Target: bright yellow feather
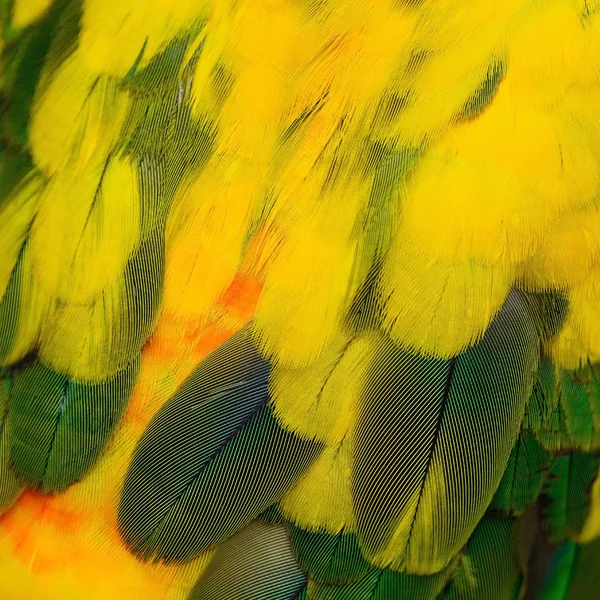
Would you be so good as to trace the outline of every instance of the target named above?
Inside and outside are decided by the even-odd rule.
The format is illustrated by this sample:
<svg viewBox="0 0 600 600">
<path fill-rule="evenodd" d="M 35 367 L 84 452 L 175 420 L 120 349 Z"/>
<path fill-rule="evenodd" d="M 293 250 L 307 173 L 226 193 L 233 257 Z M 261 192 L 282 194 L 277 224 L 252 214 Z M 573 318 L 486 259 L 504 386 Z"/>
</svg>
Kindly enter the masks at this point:
<svg viewBox="0 0 600 600">
<path fill-rule="evenodd" d="M 37 174 L 31 174 L 25 178 L 9 196 L 0 201 L 0 255 L 2 259 L 0 263 L 0 301 L 4 294 L 26 238 L 34 216 L 43 186 L 43 180 Z"/>
<path fill-rule="evenodd" d="M 48 9 L 52 3 L 52 0 L 15 0 L 12 9 L 12 19 L 11 23 L 14 28 L 18 29 L 26 27 L 41 17 Z"/>
</svg>

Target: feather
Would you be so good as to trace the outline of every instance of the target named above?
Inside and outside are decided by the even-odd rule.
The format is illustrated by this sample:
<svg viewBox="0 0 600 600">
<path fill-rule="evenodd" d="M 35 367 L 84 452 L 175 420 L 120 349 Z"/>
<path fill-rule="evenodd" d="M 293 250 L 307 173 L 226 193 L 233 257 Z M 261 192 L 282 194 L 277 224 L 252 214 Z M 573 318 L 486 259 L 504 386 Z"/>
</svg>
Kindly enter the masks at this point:
<svg viewBox="0 0 600 600">
<path fill-rule="evenodd" d="M 88 303 L 123 273 L 126 264 L 139 246 L 140 230 L 140 197 L 137 168 L 127 159 L 115 157 L 86 170 L 84 176 L 74 177 L 70 168 L 52 178 L 42 194 L 31 234 L 31 241 L 37 276 L 44 291 L 64 302 L 76 304 Z M 55 231 L 63 231 L 63 236 L 57 236 Z"/>
<path fill-rule="evenodd" d="M 363 557 L 358 539 L 355 533 L 343 531 L 334 535 L 322 532 L 313 532 L 294 526 L 290 526 L 290 536 L 294 552 L 299 564 L 308 575 L 310 580 L 333 585 L 344 585 L 363 578 L 373 568 Z"/>
<path fill-rule="evenodd" d="M 474 531 L 465 548 L 462 564 L 455 577 L 441 596 L 439 600 L 512 600 L 517 597 L 521 582 L 518 560 L 514 545 L 515 527 L 514 519 L 501 517 L 485 516 Z"/>
<path fill-rule="evenodd" d="M 13 102 L 7 102 L 2 111 L 2 120 L 3 130 L 15 144 L 27 147 L 29 125 L 35 93 L 46 56 L 50 49 L 52 37 L 56 34 L 56 28 L 63 13 L 62 3 L 58 2 L 24 34 L 26 43 L 14 43 L 5 48 L 0 57 L 0 72 L 2 72 L 2 87 L 5 94 L 9 94 Z M 48 0 L 35 0 L 31 3 L 26 0 L 20 0 L 18 3 L 22 9 L 37 4 L 39 9 Z M 30 12 L 28 18 L 35 17 Z M 13 27 L 15 18 L 13 14 Z"/>
<path fill-rule="evenodd" d="M 559 544 L 567 539 L 576 539 L 584 526 L 590 507 L 590 495 L 593 483 L 598 473 L 599 465 L 599 458 L 597 453 L 572 452 L 565 455 L 555 457 L 551 464 L 550 471 L 542 492 L 542 506 L 543 528 L 550 542 Z"/>
<path fill-rule="evenodd" d="M 14 3 L 12 13 L 12 26 L 16 28 L 21 28 L 26 27 L 39 18 L 48 9 L 52 2 L 52 0 L 15 0 Z"/>
<path fill-rule="evenodd" d="M 119 528 L 126 544 L 141 557 L 168 561 L 189 559 L 232 535 L 280 498 L 316 457 L 321 449 L 321 444 L 301 439 L 279 427 L 269 407 L 267 383 L 270 367 L 258 354 L 247 333 L 238 334 L 203 361 L 170 401 L 158 412 L 139 443 L 125 480 L 119 511 Z M 168 471 L 162 467 L 165 461 L 170 467 Z"/>
<path fill-rule="evenodd" d="M 296 600 L 306 584 L 305 576 L 297 564 L 291 549 L 286 527 L 282 525 L 268 524 L 255 521 L 220 545 L 211 559 L 209 564 L 188 596 L 188 600 L 257 600 L 262 598 L 272 600 Z"/>
<path fill-rule="evenodd" d="M 79 480 L 91 469 L 114 432 L 127 403 L 139 369 L 139 361 L 135 361 L 125 370 L 99 384 L 83 384 L 68 379 L 39 362 L 15 370 L 7 380 L 9 445 L 11 465 L 19 476 L 32 488 L 39 488 L 45 492 L 58 492 Z"/>
<path fill-rule="evenodd" d="M 29 138 L 32 154 L 37 165 L 50 176 L 68 167 L 83 175 L 90 164 L 103 164 L 109 153 L 119 141 L 119 136 L 130 106 L 129 97 L 115 80 L 105 77 L 97 77 L 86 70 L 80 51 L 76 49 L 58 68 L 49 85 L 38 98 L 33 109 Z"/>
<path fill-rule="evenodd" d="M 329 585 L 314 581 L 309 581 L 307 588 L 309 597 L 318 600 L 412 600 L 416 598 L 420 600 L 435 600 L 441 592 L 453 569 L 454 564 L 439 573 L 432 575 L 415 575 L 397 572 L 389 569 L 371 569 L 369 573 L 360 580 L 345 586 Z"/>
<path fill-rule="evenodd" d="M 8 410 L 9 382 L 5 377 L 5 373 L 0 369 L 0 513 L 5 512 L 15 501 L 23 490 L 23 486 L 19 479 L 10 466 L 10 432 L 8 426 Z"/>
<path fill-rule="evenodd" d="M 75 379 L 90 381 L 99 381 L 123 369 L 134 360 L 154 329 L 162 297 L 164 262 L 164 234 L 159 228 L 145 239 L 124 267 L 123 273 L 89 304 L 57 304 L 55 314 L 45 320 L 39 346 L 39 354 L 43 362 L 55 370 Z"/>
<path fill-rule="evenodd" d="M 585 452 L 600 448 L 600 391 L 597 365 L 590 364 L 575 371 L 569 371 L 553 366 L 548 363 L 542 364 L 533 397 L 529 405 L 525 425 L 539 440 L 542 446 L 551 452 L 559 452 L 571 449 L 580 450 Z"/>
<path fill-rule="evenodd" d="M 41 178 L 31 173 L 21 181 L 12 192 L 10 196 L 4 198 L 0 203 L 0 253 L 3 258 L 0 268 L 0 300 L 4 295 L 12 273 L 15 267 L 20 255 L 36 211 L 43 184 Z"/>
<path fill-rule="evenodd" d="M 42 324 L 51 315 L 52 307 L 48 297 L 40 292 L 34 274 L 30 247 L 27 242 L 22 248 L 17 264 L 13 270 L 5 293 L 0 303 L 0 364 L 8 365 L 19 361 L 35 350 Z"/>
<path fill-rule="evenodd" d="M 521 433 L 517 439 L 510 456 L 502 479 L 490 504 L 490 508 L 512 515 L 521 515 L 537 498 L 541 490 L 550 466 L 550 458 L 548 454 L 530 434 Z"/>
<path fill-rule="evenodd" d="M 367 557 L 380 566 L 392 565 L 418 574 L 433 573 L 444 568 L 465 543 L 486 509 L 501 479 L 521 422 L 537 364 L 538 340 L 529 311 L 518 293 L 513 293 L 479 345 L 448 361 L 428 359 L 406 353 L 389 342 L 383 342 L 365 389 L 357 429 L 352 488 L 359 538 Z"/>
</svg>

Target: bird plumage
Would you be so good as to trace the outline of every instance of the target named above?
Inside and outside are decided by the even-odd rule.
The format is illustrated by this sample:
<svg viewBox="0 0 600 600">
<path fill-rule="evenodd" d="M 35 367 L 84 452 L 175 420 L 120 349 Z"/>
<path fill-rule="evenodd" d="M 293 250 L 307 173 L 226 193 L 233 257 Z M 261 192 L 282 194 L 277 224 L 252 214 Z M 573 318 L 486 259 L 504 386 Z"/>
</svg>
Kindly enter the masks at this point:
<svg viewBox="0 0 600 600">
<path fill-rule="evenodd" d="M 0 511 L 0 593 L 9 598 L 330 600 L 593 598 L 600 523 L 600 201 L 600 3 L 592 0 L 509 0 L 505 2 L 449 0 L 0 0 Z"/>
</svg>

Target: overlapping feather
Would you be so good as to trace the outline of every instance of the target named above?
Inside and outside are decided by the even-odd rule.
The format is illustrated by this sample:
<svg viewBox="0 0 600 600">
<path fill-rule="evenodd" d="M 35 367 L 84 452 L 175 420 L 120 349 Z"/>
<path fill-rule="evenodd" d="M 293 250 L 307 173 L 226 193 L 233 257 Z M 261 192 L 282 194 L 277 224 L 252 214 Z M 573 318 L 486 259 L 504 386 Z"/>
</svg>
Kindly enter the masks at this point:
<svg viewBox="0 0 600 600">
<path fill-rule="evenodd" d="M 542 529 L 552 540 L 593 538 L 598 427 L 596 362 L 600 360 L 598 193 L 600 183 L 600 123 L 595 109 L 600 88 L 600 12 L 596 2 L 12 0 L 1 7 L 0 356 L 4 408 L 0 428 L 0 501 L 6 509 L 23 485 L 62 491 L 88 473 L 87 479 L 51 501 L 78 507 L 106 488 L 105 520 L 87 544 L 124 544 L 142 558 L 181 562 L 195 557 L 194 578 L 207 566 L 190 597 L 211 597 L 214 588 L 281 598 L 516 598 L 527 581 L 527 560 L 514 555 L 521 520 L 532 518 L 529 506 L 541 502 Z M 287 521 L 296 557 L 308 574 L 308 584 L 292 586 L 301 579 L 288 547 L 285 557 L 266 554 L 263 570 L 247 560 L 252 547 L 279 549 L 289 534 L 285 526 L 247 525 L 274 501 Z M 205 352 L 219 345 L 253 316 L 242 337 L 234 337 L 195 371 L 142 434 L 162 385 L 173 392 Z M 0 541 L 44 497 L 27 496 L 9 514 Z M 179 570 L 180 584 L 163 582 L 156 588 L 183 598 L 194 583 Z M 40 525 L 31 538 L 31 555 L 54 538 Z M 232 563 L 249 575 L 241 591 L 226 577 Z M 129 567 L 135 596 L 144 572 Z M 169 360 L 183 363 L 177 378 L 163 366 Z M 148 403 L 125 409 L 132 391 Z M 490 548 L 500 548 L 503 560 L 494 563 Z M 279 589 L 270 568 L 282 572 Z"/>
</svg>

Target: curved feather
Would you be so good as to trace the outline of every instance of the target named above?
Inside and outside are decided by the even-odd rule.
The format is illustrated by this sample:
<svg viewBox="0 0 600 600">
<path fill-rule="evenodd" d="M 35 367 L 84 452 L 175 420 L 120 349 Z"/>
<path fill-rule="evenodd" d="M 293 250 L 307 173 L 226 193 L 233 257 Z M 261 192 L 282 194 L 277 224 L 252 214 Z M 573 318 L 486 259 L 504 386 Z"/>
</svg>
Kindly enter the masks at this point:
<svg viewBox="0 0 600 600">
<path fill-rule="evenodd" d="M 261 358 L 245 330 L 223 345 L 208 357 L 185 382 L 175 395 L 157 414 L 140 440 L 125 480 L 119 510 L 119 528 L 126 544 L 141 557 L 172 561 L 189 559 L 232 535 L 274 503 L 311 463 L 322 448 L 321 444 L 299 438 L 283 429 L 277 422 L 269 406 L 268 384 L 269 364 Z"/>
<path fill-rule="evenodd" d="M 299 564 L 308 574 L 311 580 L 329 584 L 338 585 L 347 584 L 363 577 L 373 569 L 363 556 L 356 533 L 343 531 L 335 535 L 322 532 L 311 532 L 295 526 L 290 526 L 290 535 L 293 549 Z"/>
<path fill-rule="evenodd" d="M 521 577 L 515 545 L 515 519 L 492 516 L 485 516 L 478 525 L 466 546 L 462 564 L 453 580 L 441 596 L 439 600 L 512 600 L 517 598 L 521 584 Z"/>
<path fill-rule="evenodd" d="M 512 515 L 521 515 L 538 497 L 550 467 L 550 456 L 529 433 L 521 433 L 517 439 L 510 456 L 502 479 L 490 504 L 490 508 Z"/>
<path fill-rule="evenodd" d="M 287 529 L 284 525 L 268 524 L 255 521 L 223 543 L 219 545 L 209 564 L 188 596 L 188 600 L 272 600 L 296 600 L 306 585 L 306 577 L 296 562 L 288 538 Z"/>
<path fill-rule="evenodd" d="M 5 377 L 4 370 L 0 370 L 0 514 L 9 508 L 18 497 L 24 486 L 10 466 L 10 454 L 9 450 L 10 434 L 8 426 L 8 394 L 9 382 Z"/>
<path fill-rule="evenodd" d="M 384 341 L 364 391 L 362 412 L 357 425 L 353 491 L 359 537 L 367 558 L 382 566 L 389 565 L 416 573 L 432 573 L 444 568 L 465 543 L 485 511 L 501 479 L 523 416 L 538 360 L 538 339 L 531 315 L 521 295 L 513 292 L 479 344 L 451 360 L 429 359 L 410 354 Z"/>
<path fill-rule="evenodd" d="M 73 381 L 38 362 L 22 368 L 16 368 L 7 381 L 10 460 L 13 468 L 29 486 L 47 492 L 61 491 L 82 477 L 91 469 L 114 432 L 126 406 L 139 369 L 139 358 L 127 368 L 101 383 L 89 384 Z"/>
<path fill-rule="evenodd" d="M 558 456 L 553 459 L 542 493 L 542 526 L 551 543 L 559 543 L 569 539 L 575 539 L 582 529 L 584 525 L 590 509 L 590 497 L 592 486 L 598 474 L 600 463 L 600 456 L 596 453 L 571 452 L 565 455 Z"/>
<path fill-rule="evenodd" d="M 309 599 L 322 600 L 413 600 L 417 598 L 421 600 L 435 600 L 443 589 L 455 566 L 452 565 L 438 573 L 433 575 L 417 575 L 397 572 L 390 569 L 371 569 L 368 574 L 358 581 L 349 585 L 342 586 L 330 585 L 315 581 L 310 581 L 307 587 Z"/>
</svg>

